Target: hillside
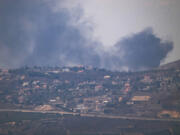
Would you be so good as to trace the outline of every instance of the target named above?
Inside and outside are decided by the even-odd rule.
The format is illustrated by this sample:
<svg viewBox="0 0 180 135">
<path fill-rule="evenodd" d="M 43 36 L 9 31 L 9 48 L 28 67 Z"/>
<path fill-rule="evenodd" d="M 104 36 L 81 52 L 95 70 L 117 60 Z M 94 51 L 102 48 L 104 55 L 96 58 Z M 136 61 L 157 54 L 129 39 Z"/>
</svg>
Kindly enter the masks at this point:
<svg viewBox="0 0 180 135">
<path fill-rule="evenodd" d="M 165 64 L 159 67 L 159 69 L 180 69 L 180 60 L 178 60 L 167 64 Z"/>
<path fill-rule="evenodd" d="M 100 114 L 117 115 L 141 117 L 162 118 L 180 118 L 180 70 L 157 70 L 138 72 L 113 72 L 102 69 L 81 66 L 79 67 L 66 67 L 62 68 L 56 67 L 52 68 L 48 67 L 35 67 L 31 68 L 27 67 L 18 69 L 6 70 L 7 69 L 0 70 L 0 108 L 19 108 L 43 111 L 47 111 L 56 110 L 70 112 L 90 114 Z"/>
</svg>

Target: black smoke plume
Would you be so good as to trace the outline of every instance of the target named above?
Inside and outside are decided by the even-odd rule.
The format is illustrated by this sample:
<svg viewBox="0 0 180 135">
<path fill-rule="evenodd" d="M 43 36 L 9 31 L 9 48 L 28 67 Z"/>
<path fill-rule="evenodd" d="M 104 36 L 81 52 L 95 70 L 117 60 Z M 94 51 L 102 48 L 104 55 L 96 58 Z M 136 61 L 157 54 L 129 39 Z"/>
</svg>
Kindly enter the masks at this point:
<svg viewBox="0 0 180 135">
<path fill-rule="evenodd" d="M 162 61 L 166 58 L 167 54 L 173 49 L 173 42 L 168 41 L 164 41 L 157 37 L 153 32 L 152 28 L 147 28 L 141 32 L 131 35 L 133 36 L 126 37 L 121 40 L 115 44 L 114 48 L 115 52 L 112 59 L 113 59 L 114 62 L 114 59 L 120 59 L 118 60 L 120 61 L 116 60 L 117 66 L 117 67 L 121 67 L 121 66 L 126 68 L 129 70 L 144 70 L 152 68 L 158 67 Z"/>
<path fill-rule="evenodd" d="M 99 57 L 95 49 L 98 43 L 88 38 L 83 31 L 90 31 L 90 28 L 83 22 L 80 27 L 76 24 L 76 20 L 81 14 L 82 10 L 76 10 L 75 17 L 73 18 L 71 13 L 60 5 L 58 11 L 54 11 L 54 7 L 51 1 L 45 0 L 33 0 L 29 1 L 23 0 L 2 0 L 0 3 L 0 66 L 5 67 L 17 67 L 26 65 L 31 66 L 37 65 L 38 66 L 68 66 L 80 64 L 86 65 L 99 66 Z M 55 0 L 52 1 L 57 2 Z M 63 4 L 63 0 L 61 0 Z"/>
<path fill-rule="evenodd" d="M 173 43 L 168 41 L 163 41 L 155 35 L 153 34 L 152 30 L 147 29 L 139 33 L 124 38 L 115 44 L 108 52 L 104 51 L 103 46 L 100 42 L 93 40 L 91 36 L 92 28 L 87 26 L 86 22 L 78 23 L 83 14 L 83 10 L 75 10 L 73 14 L 61 5 L 58 10 L 54 6 L 56 2 L 65 1 L 63 0 L 1 0 L 0 3 L 0 67 L 4 67 L 15 68 L 27 65 L 28 66 L 61 66 L 86 65 L 114 70 L 134 70 L 132 71 L 148 69 L 159 66 L 161 62 L 165 59 L 167 55 L 173 48 Z"/>
</svg>

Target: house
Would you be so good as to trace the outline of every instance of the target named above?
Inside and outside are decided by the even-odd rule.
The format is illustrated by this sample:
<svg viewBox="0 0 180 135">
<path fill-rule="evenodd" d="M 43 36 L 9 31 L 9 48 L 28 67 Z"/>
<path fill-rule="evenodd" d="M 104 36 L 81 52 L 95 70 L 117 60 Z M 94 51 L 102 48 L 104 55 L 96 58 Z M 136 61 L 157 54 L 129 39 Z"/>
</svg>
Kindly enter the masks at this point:
<svg viewBox="0 0 180 135">
<path fill-rule="evenodd" d="M 135 96 L 133 97 L 132 97 L 131 101 L 150 101 L 148 100 L 152 97 L 148 96 Z"/>
<path fill-rule="evenodd" d="M 105 78 L 103 79 L 107 79 L 111 78 L 111 76 L 107 75 L 103 77 Z"/>
</svg>

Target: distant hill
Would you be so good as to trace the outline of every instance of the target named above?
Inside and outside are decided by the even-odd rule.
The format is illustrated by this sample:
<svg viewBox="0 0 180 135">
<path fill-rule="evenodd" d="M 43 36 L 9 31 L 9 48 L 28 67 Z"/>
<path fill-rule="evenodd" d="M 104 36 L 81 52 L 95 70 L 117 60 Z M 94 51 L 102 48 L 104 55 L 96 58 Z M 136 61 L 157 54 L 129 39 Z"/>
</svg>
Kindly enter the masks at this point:
<svg viewBox="0 0 180 135">
<path fill-rule="evenodd" d="M 165 64 L 159 67 L 158 69 L 180 69 L 180 60 L 178 60 L 167 64 Z"/>
</svg>

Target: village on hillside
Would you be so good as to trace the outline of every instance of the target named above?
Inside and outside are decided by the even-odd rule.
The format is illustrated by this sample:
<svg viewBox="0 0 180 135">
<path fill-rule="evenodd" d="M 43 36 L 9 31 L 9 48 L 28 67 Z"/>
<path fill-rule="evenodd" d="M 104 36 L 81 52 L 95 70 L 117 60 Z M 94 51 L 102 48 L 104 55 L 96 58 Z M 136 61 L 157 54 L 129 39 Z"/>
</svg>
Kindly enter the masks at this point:
<svg viewBox="0 0 180 135">
<path fill-rule="evenodd" d="M 180 77 L 180 69 L 173 70 L 171 69 L 160 70 L 160 69 L 148 71 L 136 72 L 113 72 L 102 69 L 93 68 L 91 67 L 78 66 L 76 67 L 62 67 L 64 68 L 56 67 L 25 67 L 17 69 L 0 69 L 0 108 L 19 108 L 35 110 L 46 111 L 56 110 L 60 111 L 73 112 L 86 114 L 105 114 L 143 117 L 164 118 L 180 118 Z"/>
</svg>

